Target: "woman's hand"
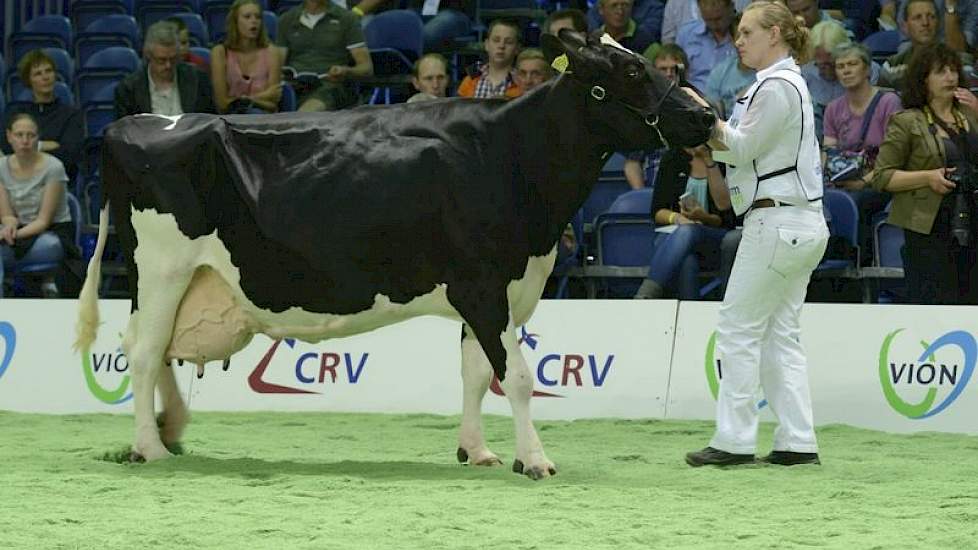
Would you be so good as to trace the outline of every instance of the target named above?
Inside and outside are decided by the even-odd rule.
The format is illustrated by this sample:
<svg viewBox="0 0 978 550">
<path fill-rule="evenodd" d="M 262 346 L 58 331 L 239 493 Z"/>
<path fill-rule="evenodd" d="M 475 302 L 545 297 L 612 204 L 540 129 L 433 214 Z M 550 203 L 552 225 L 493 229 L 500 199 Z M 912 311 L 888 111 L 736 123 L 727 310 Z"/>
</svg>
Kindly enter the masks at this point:
<svg viewBox="0 0 978 550">
<path fill-rule="evenodd" d="M 0 227 L 0 240 L 6 243 L 7 245 L 12 246 L 15 244 L 16 232 L 17 229 L 16 224 L 12 225 L 7 225 Z"/>
<path fill-rule="evenodd" d="M 679 218 L 688 220 L 686 223 L 702 223 L 707 215 L 706 211 L 699 205 L 698 205 L 689 210 L 685 210 L 680 205 L 680 214 Z"/>
<path fill-rule="evenodd" d="M 978 115 L 978 99 L 970 90 L 960 87 L 954 91 L 954 96 L 958 101 L 961 106 L 966 108 L 972 112 L 972 114 Z"/>
<path fill-rule="evenodd" d="M 939 168 L 927 171 L 928 186 L 931 190 L 940 195 L 945 195 L 951 192 L 956 186 L 956 185 L 946 177 L 955 171 L 955 168 Z"/>
</svg>

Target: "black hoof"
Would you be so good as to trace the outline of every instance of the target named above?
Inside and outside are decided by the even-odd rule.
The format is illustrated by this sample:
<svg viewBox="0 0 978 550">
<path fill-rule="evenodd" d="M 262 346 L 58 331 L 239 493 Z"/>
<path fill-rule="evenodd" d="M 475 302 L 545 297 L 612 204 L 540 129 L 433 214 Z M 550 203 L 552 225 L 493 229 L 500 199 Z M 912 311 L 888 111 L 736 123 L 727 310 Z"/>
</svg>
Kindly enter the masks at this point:
<svg viewBox="0 0 978 550">
<path fill-rule="evenodd" d="M 549 469 L 548 467 L 549 474 L 552 476 L 556 475 L 557 471 L 556 471 L 555 467 L 550 467 Z"/>
<path fill-rule="evenodd" d="M 145 462 L 145 458 L 140 454 L 134 451 L 130 451 L 129 460 L 132 463 L 141 463 Z"/>
<path fill-rule="evenodd" d="M 178 359 L 177 362 L 178 366 L 183 366 L 184 364 L 184 360 L 180 359 Z"/>
<path fill-rule="evenodd" d="M 184 455 L 184 449 L 180 442 L 175 442 L 170 444 L 165 444 L 165 446 L 170 453 L 174 455 Z"/>
<path fill-rule="evenodd" d="M 165 424 L 165 420 L 164 413 L 159 413 L 156 417 L 156 424 L 158 428 L 162 428 Z"/>
<path fill-rule="evenodd" d="M 223 361 L 223 363 L 222 367 L 223 371 L 228 371 L 230 366 L 230 359 L 228 358 Z"/>
<path fill-rule="evenodd" d="M 535 481 L 539 481 L 545 477 L 542 469 L 538 468 L 531 468 L 526 471 L 526 476 Z"/>
<path fill-rule="evenodd" d="M 514 473 L 521 474 L 525 473 L 524 472 L 524 464 L 518 459 L 514 459 L 513 465 L 512 469 Z"/>
<path fill-rule="evenodd" d="M 457 450 L 456 457 L 459 463 L 463 463 L 463 464 L 468 462 L 468 454 L 466 450 L 460 447 Z"/>
<path fill-rule="evenodd" d="M 200 379 L 202 379 L 204 375 L 204 371 L 202 370 L 198 370 L 197 374 L 197 378 Z"/>
</svg>

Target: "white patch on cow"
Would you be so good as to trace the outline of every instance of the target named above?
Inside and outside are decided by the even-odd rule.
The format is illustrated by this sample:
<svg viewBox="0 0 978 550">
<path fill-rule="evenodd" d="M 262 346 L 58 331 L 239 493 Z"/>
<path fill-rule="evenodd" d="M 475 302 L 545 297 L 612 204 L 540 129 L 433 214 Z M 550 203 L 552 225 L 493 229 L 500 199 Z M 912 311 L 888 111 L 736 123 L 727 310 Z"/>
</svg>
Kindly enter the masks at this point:
<svg viewBox="0 0 978 550">
<path fill-rule="evenodd" d="M 622 45 L 613 38 L 607 33 L 605 33 L 601 36 L 600 41 L 601 43 L 607 45 L 623 50 L 632 54 L 637 55 L 636 53 Z"/>
<path fill-rule="evenodd" d="M 176 115 L 166 115 L 151 113 L 140 113 L 135 116 L 152 116 L 166 119 L 171 121 L 172 123 L 162 129 L 166 130 L 170 130 L 174 129 L 181 118 L 184 114 Z"/>
</svg>

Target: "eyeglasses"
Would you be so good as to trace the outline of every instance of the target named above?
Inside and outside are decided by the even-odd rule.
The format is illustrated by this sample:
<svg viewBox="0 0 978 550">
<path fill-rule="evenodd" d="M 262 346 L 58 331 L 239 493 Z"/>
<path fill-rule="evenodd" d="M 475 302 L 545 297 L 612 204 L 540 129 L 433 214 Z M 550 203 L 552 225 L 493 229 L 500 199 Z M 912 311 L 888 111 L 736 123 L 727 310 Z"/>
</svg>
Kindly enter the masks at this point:
<svg viewBox="0 0 978 550">
<path fill-rule="evenodd" d="M 179 61 L 179 54 L 173 56 L 167 57 L 159 57 L 149 54 L 148 58 L 150 62 L 156 65 L 163 66 L 176 65 Z"/>
</svg>

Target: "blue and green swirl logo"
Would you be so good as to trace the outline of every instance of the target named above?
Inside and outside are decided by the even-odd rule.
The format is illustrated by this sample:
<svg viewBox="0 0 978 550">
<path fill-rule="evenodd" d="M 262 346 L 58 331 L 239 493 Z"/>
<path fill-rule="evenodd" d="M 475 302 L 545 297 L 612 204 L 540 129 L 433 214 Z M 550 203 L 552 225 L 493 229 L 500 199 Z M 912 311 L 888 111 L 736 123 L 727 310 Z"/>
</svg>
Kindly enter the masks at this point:
<svg viewBox="0 0 978 550">
<path fill-rule="evenodd" d="M 16 345 L 16 331 L 11 323 L 4 321 L 0 321 L 0 337 L 3 341 L 3 355 L 0 359 L 0 379 L 2 377 L 11 363 Z"/>
<path fill-rule="evenodd" d="M 130 376 L 128 372 L 128 362 L 126 357 L 119 348 L 113 353 L 95 353 L 86 348 L 82 352 L 82 365 L 85 381 L 90 392 L 99 400 L 107 404 L 114 405 L 120 404 L 132 399 L 133 395 L 130 389 Z M 104 388 L 98 379 L 107 375 L 120 378 L 118 385 L 114 388 Z"/>
<path fill-rule="evenodd" d="M 913 361 L 893 360 L 890 350 L 895 338 L 905 329 L 898 329 L 886 335 L 880 348 L 878 370 L 883 393 L 888 403 L 896 412 L 910 419 L 924 419 L 937 415 L 953 404 L 963 392 L 974 372 L 978 350 L 974 336 L 967 332 L 959 330 L 948 332 L 931 343 L 920 341 L 923 352 Z M 898 386 L 923 387 L 927 388 L 922 400 L 915 403 L 904 399 L 897 391 Z M 945 348 L 960 349 L 962 363 L 942 362 L 937 360 L 938 351 L 942 351 L 942 357 L 948 357 Z M 939 391 L 943 386 L 952 388 L 940 403 L 936 404 Z"/>
</svg>

